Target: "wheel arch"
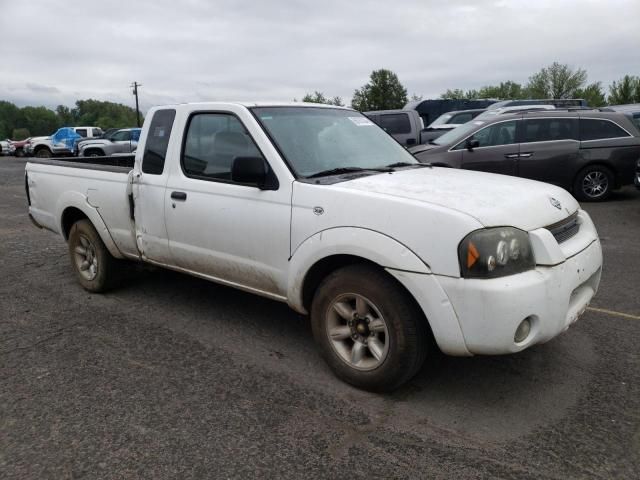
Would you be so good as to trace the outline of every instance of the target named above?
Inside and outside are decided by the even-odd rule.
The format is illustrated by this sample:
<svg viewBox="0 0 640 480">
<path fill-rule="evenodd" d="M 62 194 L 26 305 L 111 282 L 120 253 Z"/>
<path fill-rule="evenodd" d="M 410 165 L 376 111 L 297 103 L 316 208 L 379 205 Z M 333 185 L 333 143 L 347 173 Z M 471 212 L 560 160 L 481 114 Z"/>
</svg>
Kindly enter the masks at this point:
<svg viewBox="0 0 640 480">
<path fill-rule="evenodd" d="M 575 186 L 578 180 L 582 174 L 585 170 L 594 167 L 602 167 L 610 171 L 613 177 L 613 184 L 611 190 L 614 190 L 620 187 L 619 176 L 619 171 L 613 164 L 602 159 L 594 159 L 584 165 L 577 171 L 573 177 L 571 185 L 572 192 L 575 196 Z"/>
<path fill-rule="evenodd" d="M 105 152 L 104 151 L 101 147 L 94 146 L 90 146 L 83 149 L 83 156 L 89 156 L 93 152 L 97 152 L 99 157 L 100 156 L 105 156 Z"/>
<path fill-rule="evenodd" d="M 59 202 L 60 207 L 57 209 L 60 213 L 58 217 L 60 219 L 59 224 L 59 232 L 67 242 L 68 241 L 70 229 L 79 220 L 86 219 L 90 221 L 112 256 L 116 258 L 124 258 L 112 238 L 105 223 L 96 208 L 89 206 L 82 195 L 73 193 L 63 196 Z"/>
<path fill-rule="evenodd" d="M 354 263 L 367 263 L 383 269 L 389 268 L 420 273 L 431 273 L 428 265 L 406 246 L 392 238 L 376 231 L 354 227 L 338 227 L 319 232 L 303 241 L 290 258 L 287 295 L 289 305 L 296 311 L 306 314 L 315 290 L 322 280 L 335 269 Z"/>
</svg>

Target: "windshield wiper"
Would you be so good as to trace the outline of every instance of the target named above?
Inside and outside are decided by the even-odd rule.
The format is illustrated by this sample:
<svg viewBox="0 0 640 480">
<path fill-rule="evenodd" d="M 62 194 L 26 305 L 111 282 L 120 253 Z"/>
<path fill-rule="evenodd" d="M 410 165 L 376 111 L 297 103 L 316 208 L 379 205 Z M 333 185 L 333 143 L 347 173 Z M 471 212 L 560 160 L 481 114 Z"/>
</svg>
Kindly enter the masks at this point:
<svg viewBox="0 0 640 480">
<path fill-rule="evenodd" d="M 387 167 L 379 168 L 344 167 L 339 167 L 318 172 L 308 176 L 305 178 L 316 178 L 326 176 L 336 175 L 348 173 L 359 172 L 373 171 L 380 172 L 393 172 L 393 169 Z"/>
<path fill-rule="evenodd" d="M 418 163 L 402 162 L 399 162 L 388 165 L 386 165 L 387 168 L 406 167 L 410 166 L 413 167 L 431 167 L 431 163 Z"/>
</svg>

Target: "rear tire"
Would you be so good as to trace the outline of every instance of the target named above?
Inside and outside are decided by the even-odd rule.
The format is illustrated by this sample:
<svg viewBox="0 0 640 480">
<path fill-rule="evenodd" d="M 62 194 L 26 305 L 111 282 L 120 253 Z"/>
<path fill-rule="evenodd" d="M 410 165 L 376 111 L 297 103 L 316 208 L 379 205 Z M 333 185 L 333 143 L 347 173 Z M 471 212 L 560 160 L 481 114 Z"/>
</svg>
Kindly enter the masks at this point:
<svg viewBox="0 0 640 480">
<path fill-rule="evenodd" d="M 98 150 L 90 150 L 84 154 L 87 157 L 96 157 L 105 156 L 103 151 Z"/>
<path fill-rule="evenodd" d="M 311 318 L 313 334 L 322 356 L 336 375 L 346 382 L 360 388 L 372 391 L 392 391 L 411 379 L 421 368 L 427 355 L 430 333 L 427 322 L 414 300 L 395 280 L 382 270 L 366 264 L 357 264 L 344 267 L 330 274 L 320 285 L 312 301 Z"/>
<path fill-rule="evenodd" d="M 580 171 L 576 177 L 573 188 L 574 195 L 578 200 L 590 202 L 603 201 L 609 197 L 614 186 L 614 175 L 611 170 L 604 166 L 600 165 L 593 165 L 587 167 Z"/>
<path fill-rule="evenodd" d="M 52 155 L 51 151 L 47 148 L 41 148 L 35 152 L 34 156 L 38 158 L 50 158 L 53 156 Z"/>
<path fill-rule="evenodd" d="M 68 246 L 72 267 L 80 284 L 88 291 L 97 293 L 102 292 L 114 287 L 120 279 L 118 260 L 111 255 L 89 219 L 84 219 L 76 222 L 71 228 L 68 241 Z"/>
</svg>

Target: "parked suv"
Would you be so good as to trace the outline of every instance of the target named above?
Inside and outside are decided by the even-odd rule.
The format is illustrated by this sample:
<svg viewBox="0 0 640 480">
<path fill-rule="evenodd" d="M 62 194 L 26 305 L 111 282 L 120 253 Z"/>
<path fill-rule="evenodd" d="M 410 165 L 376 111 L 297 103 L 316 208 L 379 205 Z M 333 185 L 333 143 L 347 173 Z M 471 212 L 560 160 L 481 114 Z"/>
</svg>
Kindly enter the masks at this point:
<svg viewBox="0 0 640 480">
<path fill-rule="evenodd" d="M 619 113 L 594 110 L 555 110 L 551 111 L 531 111 L 514 114 L 504 114 L 488 120 L 474 120 L 455 129 L 427 144 L 409 149 L 419 161 L 436 165 L 498 173 L 533 179 L 558 185 L 572 192 L 579 199 L 585 201 L 598 201 L 606 199 L 614 189 L 634 182 L 635 167 L 640 155 L 640 131 L 627 116 Z"/>
</svg>

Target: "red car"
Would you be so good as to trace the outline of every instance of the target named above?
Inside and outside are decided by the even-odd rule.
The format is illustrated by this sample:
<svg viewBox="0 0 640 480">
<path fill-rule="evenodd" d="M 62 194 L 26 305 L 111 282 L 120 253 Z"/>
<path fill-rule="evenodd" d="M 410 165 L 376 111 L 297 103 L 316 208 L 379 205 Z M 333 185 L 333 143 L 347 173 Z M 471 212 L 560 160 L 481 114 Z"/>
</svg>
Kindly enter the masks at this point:
<svg viewBox="0 0 640 480">
<path fill-rule="evenodd" d="M 17 157 L 21 157 L 25 156 L 25 152 L 24 147 L 29 142 L 31 138 L 28 138 L 23 140 L 17 141 L 10 141 L 10 143 L 14 148 L 15 149 L 13 153 L 11 153 Z"/>
</svg>

